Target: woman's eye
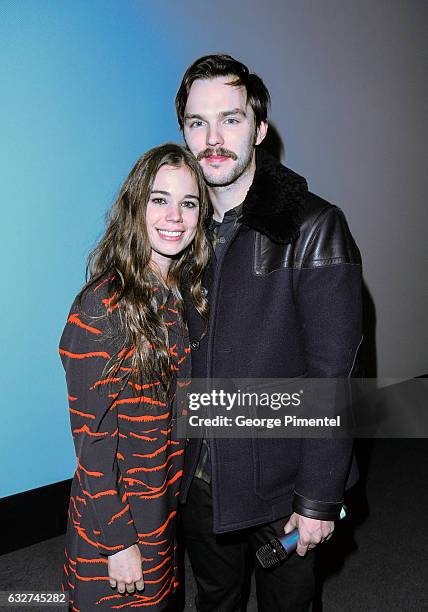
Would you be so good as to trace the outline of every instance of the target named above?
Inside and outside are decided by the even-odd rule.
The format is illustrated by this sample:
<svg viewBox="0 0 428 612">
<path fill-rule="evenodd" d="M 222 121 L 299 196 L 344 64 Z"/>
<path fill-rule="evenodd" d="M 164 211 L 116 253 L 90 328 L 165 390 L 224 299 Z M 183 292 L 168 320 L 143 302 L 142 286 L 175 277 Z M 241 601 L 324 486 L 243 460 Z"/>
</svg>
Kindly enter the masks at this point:
<svg viewBox="0 0 428 612">
<path fill-rule="evenodd" d="M 183 207 L 188 208 L 194 208 L 199 205 L 196 202 L 192 201 L 183 201 L 182 204 Z"/>
<path fill-rule="evenodd" d="M 162 198 L 152 198 L 152 201 L 153 203 L 161 205 L 166 204 L 166 200 Z"/>
</svg>

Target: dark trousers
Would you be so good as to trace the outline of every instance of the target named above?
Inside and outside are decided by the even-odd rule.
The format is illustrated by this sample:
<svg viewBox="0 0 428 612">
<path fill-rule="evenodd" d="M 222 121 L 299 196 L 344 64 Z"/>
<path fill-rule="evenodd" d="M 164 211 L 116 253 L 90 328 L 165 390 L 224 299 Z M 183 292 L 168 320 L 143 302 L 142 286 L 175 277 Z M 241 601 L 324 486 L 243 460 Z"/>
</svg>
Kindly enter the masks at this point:
<svg viewBox="0 0 428 612">
<path fill-rule="evenodd" d="M 254 559 L 257 600 L 259 612 L 307 612 L 310 608 L 314 593 L 315 584 L 314 573 L 314 556 L 311 552 L 303 558 L 294 553 L 283 563 L 273 570 L 264 570 L 255 559 L 255 552 L 260 546 L 273 538 L 283 534 L 283 527 L 287 521 L 287 517 L 270 524 L 227 534 L 214 535 L 213 530 L 213 518 L 211 487 L 199 478 L 194 478 L 188 495 L 187 502 L 181 506 L 181 521 L 183 533 L 197 587 L 196 607 L 199 612 L 230 612 L 241 611 L 244 602 L 242 592 L 245 579 L 247 553 Z"/>
</svg>

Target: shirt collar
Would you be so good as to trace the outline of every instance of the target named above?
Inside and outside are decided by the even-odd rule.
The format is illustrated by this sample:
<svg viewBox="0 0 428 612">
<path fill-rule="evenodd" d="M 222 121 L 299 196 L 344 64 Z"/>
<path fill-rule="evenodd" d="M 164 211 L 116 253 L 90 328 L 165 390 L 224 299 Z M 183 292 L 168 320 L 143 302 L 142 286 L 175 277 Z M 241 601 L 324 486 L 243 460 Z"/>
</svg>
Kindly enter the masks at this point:
<svg viewBox="0 0 428 612">
<path fill-rule="evenodd" d="M 212 217 L 210 223 L 210 228 L 211 230 L 218 227 L 222 224 L 228 224 L 234 222 L 240 218 L 242 212 L 243 202 L 237 206 L 229 210 L 225 213 L 222 221 L 220 222 L 216 220 Z"/>
</svg>

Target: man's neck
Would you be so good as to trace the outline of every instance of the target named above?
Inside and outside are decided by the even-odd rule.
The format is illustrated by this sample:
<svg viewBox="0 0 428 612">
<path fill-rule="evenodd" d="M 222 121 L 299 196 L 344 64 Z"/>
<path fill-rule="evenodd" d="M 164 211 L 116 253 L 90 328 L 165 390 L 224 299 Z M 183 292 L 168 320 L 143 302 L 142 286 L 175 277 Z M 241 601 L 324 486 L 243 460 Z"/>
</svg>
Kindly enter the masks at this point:
<svg viewBox="0 0 428 612">
<path fill-rule="evenodd" d="M 238 179 L 229 185 L 221 186 L 208 187 L 208 190 L 214 211 L 213 218 L 217 221 L 221 222 L 226 212 L 241 204 L 244 200 L 253 181 L 256 167 L 255 160 L 255 156 L 249 166 Z"/>
</svg>

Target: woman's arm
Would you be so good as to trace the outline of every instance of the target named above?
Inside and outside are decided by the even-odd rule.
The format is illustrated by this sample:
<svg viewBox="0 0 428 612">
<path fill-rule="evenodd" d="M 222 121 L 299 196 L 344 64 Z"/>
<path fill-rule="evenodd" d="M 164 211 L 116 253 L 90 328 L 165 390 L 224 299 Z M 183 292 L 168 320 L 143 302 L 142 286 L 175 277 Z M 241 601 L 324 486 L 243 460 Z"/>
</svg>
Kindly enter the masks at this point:
<svg viewBox="0 0 428 612">
<path fill-rule="evenodd" d="M 117 343 L 107 334 L 106 304 L 106 293 L 104 287 L 98 290 L 90 288 L 85 292 L 80 309 L 74 302 L 60 342 L 60 354 L 66 374 L 69 401 L 71 425 L 78 464 L 76 473 L 81 485 L 85 509 L 89 511 L 93 529 L 88 531 L 75 524 L 78 535 L 94 546 L 104 555 L 111 555 L 129 548 L 138 541 L 119 467 L 120 456 L 118 450 L 119 435 L 117 413 L 114 403 L 116 394 L 120 389 L 117 384 L 109 385 L 102 375 L 105 365 L 117 350 Z"/>
</svg>

